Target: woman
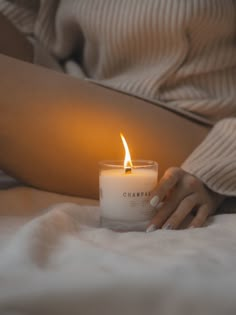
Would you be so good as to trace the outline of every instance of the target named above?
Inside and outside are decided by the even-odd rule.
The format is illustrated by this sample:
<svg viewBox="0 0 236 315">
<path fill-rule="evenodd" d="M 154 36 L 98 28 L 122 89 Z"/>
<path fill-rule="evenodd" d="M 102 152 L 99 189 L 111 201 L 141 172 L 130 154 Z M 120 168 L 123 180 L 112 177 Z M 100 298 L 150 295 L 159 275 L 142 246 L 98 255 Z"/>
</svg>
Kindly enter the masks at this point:
<svg viewBox="0 0 236 315">
<path fill-rule="evenodd" d="M 28 36 L 34 46 L 34 62 L 62 69 L 82 79 L 89 78 L 104 86 L 152 100 L 164 102 L 165 106 L 173 111 L 182 112 L 189 118 L 188 122 L 182 120 L 178 115 L 138 100 L 134 101 L 120 95 L 110 103 L 104 101 L 110 92 L 98 86 L 78 81 L 79 90 L 77 96 L 86 100 L 78 104 L 67 102 L 61 89 L 69 93 L 74 81 L 60 77 L 60 88 L 47 79 L 47 90 L 39 71 L 37 78 L 23 73 L 27 90 L 33 90 L 38 96 L 30 105 L 29 94 L 21 95 L 18 81 L 10 71 L 10 64 L 2 64 L 10 80 L 2 86 L 1 95 L 4 101 L 0 108 L 5 131 L 0 138 L 1 144 L 0 167 L 33 186 L 60 192 L 92 197 L 96 195 L 95 165 L 100 158 L 118 158 L 120 151 L 111 145 L 121 128 L 128 136 L 128 140 L 136 145 L 135 152 L 144 158 L 147 156 L 158 161 L 166 170 L 150 201 L 153 206 L 160 208 L 147 229 L 151 231 L 157 228 L 177 229 L 194 209 L 196 214 L 188 227 L 198 227 L 203 225 L 209 215 L 214 213 L 226 196 L 236 196 L 236 75 L 235 71 L 236 61 L 235 32 L 236 1 L 166 0 L 118 0 L 36 1 L 2 1 L 0 5 L 1 11 L 23 32 Z M 201 123 L 203 117 L 209 121 L 208 127 L 198 129 L 191 121 L 192 116 Z M 45 89 L 50 101 L 47 105 L 37 100 Z M 9 92 L 12 86 L 17 95 L 17 101 Z M 53 104 L 53 92 L 57 93 L 57 104 Z M 21 65 L 16 65 L 17 71 L 24 71 Z M 210 124 L 215 125 L 210 131 Z"/>
</svg>

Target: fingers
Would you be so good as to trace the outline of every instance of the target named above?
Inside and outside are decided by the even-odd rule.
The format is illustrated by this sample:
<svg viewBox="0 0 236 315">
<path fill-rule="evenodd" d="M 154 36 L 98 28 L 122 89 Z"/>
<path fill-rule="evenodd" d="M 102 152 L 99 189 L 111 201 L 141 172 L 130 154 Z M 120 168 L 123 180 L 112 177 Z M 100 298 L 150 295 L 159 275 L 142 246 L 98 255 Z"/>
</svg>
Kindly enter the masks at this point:
<svg viewBox="0 0 236 315">
<path fill-rule="evenodd" d="M 160 202 L 158 207 L 155 208 L 157 208 L 157 212 L 153 219 L 151 221 L 148 227 L 148 231 L 151 229 L 152 232 L 153 227 L 152 228 L 149 226 L 154 226 L 156 228 L 160 228 L 166 221 L 169 217 L 175 210 L 180 203 L 184 198 L 184 194 L 185 192 L 183 191 L 181 186 L 177 186 L 175 190 L 174 190 L 169 198 L 167 198 L 165 202 Z"/>
<path fill-rule="evenodd" d="M 192 194 L 183 199 L 175 211 L 169 218 L 165 223 L 162 228 L 165 229 L 176 229 L 180 226 L 187 216 L 192 210 L 193 208 L 197 206 L 198 199 L 196 194 Z"/>
<path fill-rule="evenodd" d="M 159 229 L 166 221 L 171 214 L 172 214 L 176 207 L 176 204 L 170 201 L 163 203 L 162 207 L 159 208 L 157 213 L 153 219 L 151 221 L 146 231 L 149 232 L 156 230 L 154 229 Z"/>
<path fill-rule="evenodd" d="M 201 206 L 200 206 L 196 215 L 192 222 L 190 223 L 189 228 L 195 228 L 203 226 L 203 225 L 206 221 L 210 213 L 207 205 L 205 204 Z"/>
<path fill-rule="evenodd" d="M 196 194 L 192 194 L 186 197 L 182 200 L 181 196 L 179 193 L 179 198 L 176 198 L 176 196 L 168 201 L 166 201 L 163 205 L 158 211 L 154 218 L 152 220 L 149 226 L 148 232 L 152 230 L 157 229 L 162 227 L 164 229 L 175 229 L 179 227 L 186 217 L 192 210 L 197 205 L 198 199 Z"/>
<path fill-rule="evenodd" d="M 166 171 L 159 184 L 158 187 L 153 194 L 153 196 L 151 200 L 150 199 L 150 204 L 154 207 L 156 207 L 168 194 L 174 187 L 178 182 L 183 172 L 180 168 L 175 167 L 171 167 L 173 168 L 170 168 Z"/>
<path fill-rule="evenodd" d="M 185 198 L 178 207 L 176 211 L 170 216 L 171 211 L 171 207 L 168 209 L 166 205 L 162 207 L 160 213 L 153 219 L 152 223 L 148 228 L 146 232 L 151 232 L 159 228 L 166 229 L 177 229 L 191 212 L 196 205 L 197 200 L 196 195 L 192 195 Z M 198 228 L 203 226 L 207 219 L 210 214 L 208 207 L 205 203 L 204 205 L 200 206 L 195 217 L 189 225 L 188 228 Z"/>
<path fill-rule="evenodd" d="M 149 232 L 159 228 L 168 229 L 176 229 L 184 225 L 188 227 L 187 218 L 190 218 L 190 214 L 193 209 L 197 209 L 197 213 L 195 217 L 192 221 L 189 227 L 199 227 L 204 224 L 212 209 L 213 209 L 214 201 L 212 196 L 201 181 L 197 178 L 176 167 L 172 167 L 166 171 L 152 197 L 150 204 L 157 209 L 157 213 L 150 223 L 146 231 Z"/>
</svg>

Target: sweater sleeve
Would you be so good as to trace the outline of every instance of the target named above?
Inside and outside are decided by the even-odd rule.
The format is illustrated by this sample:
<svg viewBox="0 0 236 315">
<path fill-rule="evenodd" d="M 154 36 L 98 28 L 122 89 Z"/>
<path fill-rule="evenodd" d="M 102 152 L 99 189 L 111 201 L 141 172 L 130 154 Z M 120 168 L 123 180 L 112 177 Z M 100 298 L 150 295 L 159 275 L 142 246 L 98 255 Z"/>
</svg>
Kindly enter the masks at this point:
<svg viewBox="0 0 236 315">
<path fill-rule="evenodd" d="M 35 53 L 35 63 L 51 67 L 55 69 L 55 62 L 54 63 L 48 60 L 54 58 L 54 61 L 66 61 L 74 53 L 78 56 L 82 50 L 83 44 L 83 36 L 78 21 L 74 15 L 76 11 L 74 7 L 76 5 L 76 1 L 70 3 L 69 5 L 67 1 L 49 0 L 0 0 L 0 12 L 8 18 L 13 24 L 19 30 L 33 42 Z"/>
<path fill-rule="evenodd" d="M 212 190 L 220 194 L 227 196 L 236 196 L 236 118 L 225 118 L 216 123 L 215 125 L 208 135 L 204 140 L 193 152 L 182 165 L 182 168 L 186 171 L 200 179 Z"/>
</svg>

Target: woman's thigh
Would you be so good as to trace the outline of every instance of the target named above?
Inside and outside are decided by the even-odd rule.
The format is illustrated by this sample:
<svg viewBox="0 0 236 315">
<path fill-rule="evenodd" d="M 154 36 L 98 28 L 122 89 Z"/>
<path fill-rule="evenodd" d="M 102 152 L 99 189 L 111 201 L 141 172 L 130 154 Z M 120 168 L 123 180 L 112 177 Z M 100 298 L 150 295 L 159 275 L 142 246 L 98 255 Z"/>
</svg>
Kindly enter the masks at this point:
<svg viewBox="0 0 236 315">
<path fill-rule="evenodd" d="M 160 165 L 160 177 L 166 168 L 172 166 L 179 166 L 201 141 L 206 136 L 208 129 L 176 114 L 147 102 L 121 93 L 35 66 L 12 60 L 5 59 L 4 61 L 0 59 L 0 66 L 5 74 L 5 79 L 0 88 L 1 101 L 0 106 L 1 117 L 0 122 L 0 130 L 4 130 L 0 136 L 0 167 L 24 181 L 34 186 L 51 191 L 88 197 L 98 197 L 98 161 L 106 159 L 123 159 L 124 153 L 119 133 L 123 132 L 128 142 L 133 159 L 149 159 L 156 160 Z"/>
</svg>

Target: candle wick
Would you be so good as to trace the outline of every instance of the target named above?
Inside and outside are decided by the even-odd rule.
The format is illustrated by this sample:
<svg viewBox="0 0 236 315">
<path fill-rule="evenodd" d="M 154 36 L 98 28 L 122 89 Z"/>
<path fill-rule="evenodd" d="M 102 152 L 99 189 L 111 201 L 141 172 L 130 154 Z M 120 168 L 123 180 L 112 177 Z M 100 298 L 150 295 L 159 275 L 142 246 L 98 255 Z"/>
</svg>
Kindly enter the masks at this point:
<svg viewBox="0 0 236 315">
<path fill-rule="evenodd" d="M 130 174 L 131 172 L 131 167 L 126 167 L 125 170 L 125 174 Z"/>
</svg>

